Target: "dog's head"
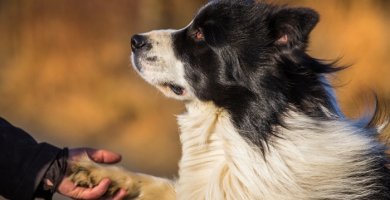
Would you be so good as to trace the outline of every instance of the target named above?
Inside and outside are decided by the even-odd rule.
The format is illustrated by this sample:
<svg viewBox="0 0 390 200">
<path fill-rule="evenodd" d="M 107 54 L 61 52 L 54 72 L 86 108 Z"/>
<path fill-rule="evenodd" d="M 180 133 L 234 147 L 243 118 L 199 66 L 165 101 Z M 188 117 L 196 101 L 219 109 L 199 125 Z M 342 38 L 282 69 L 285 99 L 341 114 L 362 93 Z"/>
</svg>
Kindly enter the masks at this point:
<svg viewBox="0 0 390 200">
<path fill-rule="evenodd" d="M 324 86 L 322 74 L 337 71 L 332 65 L 324 64 L 305 53 L 310 33 L 319 20 L 318 14 L 310 8 L 294 8 L 271 5 L 248 0 L 215 0 L 210 2 L 201 9 L 189 25 L 179 30 L 161 30 L 135 35 L 132 39 L 132 61 L 136 69 L 144 79 L 161 90 L 167 96 L 186 101 L 198 100 L 208 102 L 212 102 L 218 107 L 223 108 L 229 112 L 234 123 L 240 133 L 256 144 L 262 146 L 264 140 L 275 132 L 275 127 L 283 125 L 284 113 L 292 109 L 310 116 L 321 117 L 328 117 L 330 112 L 337 113 L 337 107 Z"/>
<path fill-rule="evenodd" d="M 250 1 L 238 0 L 216 0 L 210 2 L 201 9 L 191 23 L 183 29 L 177 30 L 161 30 L 135 35 L 132 39 L 132 62 L 138 72 L 146 81 L 156 86 L 166 95 L 177 99 L 186 100 L 199 99 L 203 101 L 212 101 L 221 106 L 233 106 L 229 104 L 237 104 L 237 98 L 244 100 L 248 98 L 267 98 L 276 101 L 283 101 L 287 104 L 294 100 L 301 101 L 307 95 L 305 92 L 313 94 L 312 89 L 320 84 L 317 74 L 325 72 L 329 68 L 323 67 L 305 54 L 309 34 L 319 20 L 318 14 L 311 9 L 283 7 Z"/>
</svg>

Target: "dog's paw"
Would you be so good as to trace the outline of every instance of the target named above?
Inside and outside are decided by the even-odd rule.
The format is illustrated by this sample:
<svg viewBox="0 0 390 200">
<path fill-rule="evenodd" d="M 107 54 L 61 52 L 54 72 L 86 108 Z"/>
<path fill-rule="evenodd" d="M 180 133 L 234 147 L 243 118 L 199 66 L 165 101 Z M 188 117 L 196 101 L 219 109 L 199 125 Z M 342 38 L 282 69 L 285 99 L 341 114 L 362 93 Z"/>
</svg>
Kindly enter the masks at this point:
<svg viewBox="0 0 390 200">
<path fill-rule="evenodd" d="M 95 186 L 96 184 L 96 182 L 93 177 L 90 177 L 90 172 L 88 169 L 81 166 L 72 165 L 72 167 L 70 177 L 73 183 L 74 181 L 75 185 L 83 187 L 87 187 L 91 188 Z"/>
<path fill-rule="evenodd" d="M 149 175 L 129 172 L 122 168 L 115 166 L 98 164 L 92 161 L 86 156 L 80 160 L 70 163 L 69 179 L 77 185 L 83 187 L 93 187 L 99 184 L 100 181 L 105 178 L 109 178 L 111 181 L 109 188 L 105 195 L 107 197 L 112 197 L 121 189 L 125 189 L 128 193 L 124 200 L 175 200 L 175 191 L 171 180 L 151 176 Z"/>
<path fill-rule="evenodd" d="M 114 196 L 121 188 L 126 190 L 129 194 L 124 198 L 127 200 L 138 200 L 140 195 L 140 190 L 138 181 L 136 175 L 116 166 L 110 166 L 97 164 L 88 158 L 84 158 L 79 161 L 73 162 L 70 163 L 70 171 L 69 177 L 71 181 L 75 183 L 75 185 L 83 187 L 91 188 L 99 184 L 100 181 L 105 178 L 108 178 L 112 181 L 105 195 L 103 196 L 109 197 Z"/>
</svg>

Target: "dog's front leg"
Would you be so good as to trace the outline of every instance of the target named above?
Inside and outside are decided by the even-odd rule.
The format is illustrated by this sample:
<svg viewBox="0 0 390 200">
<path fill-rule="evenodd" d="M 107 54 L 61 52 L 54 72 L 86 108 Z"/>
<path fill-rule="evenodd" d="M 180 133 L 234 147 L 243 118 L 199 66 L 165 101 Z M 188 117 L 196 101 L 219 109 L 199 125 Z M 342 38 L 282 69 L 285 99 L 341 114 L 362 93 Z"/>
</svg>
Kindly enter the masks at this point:
<svg viewBox="0 0 390 200">
<path fill-rule="evenodd" d="M 125 199 L 128 200 L 175 200 L 176 196 L 173 184 L 171 180 L 156 177 L 144 174 L 130 172 L 120 167 L 98 164 L 90 160 L 86 157 L 79 161 L 70 163 L 69 177 L 76 185 L 86 187 L 94 187 L 104 178 L 109 178 L 112 182 L 105 196 L 113 196 L 120 188 L 127 190 L 128 194 Z"/>
</svg>

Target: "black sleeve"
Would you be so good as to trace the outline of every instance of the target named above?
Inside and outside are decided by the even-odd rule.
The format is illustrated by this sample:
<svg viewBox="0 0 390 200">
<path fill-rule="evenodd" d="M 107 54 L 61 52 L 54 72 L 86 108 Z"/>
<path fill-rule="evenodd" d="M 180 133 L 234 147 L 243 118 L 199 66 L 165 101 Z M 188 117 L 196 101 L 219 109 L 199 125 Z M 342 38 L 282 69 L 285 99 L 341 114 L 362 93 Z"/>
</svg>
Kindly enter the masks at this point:
<svg viewBox="0 0 390 200">
<path fill-rule="evenodd" d="M 56 163 L 56 159 L 58 159 L 58 155 L 62 155 L 63 150 L 46 143 L 38 143 L 28 134 L 22 130 L 13 126 L 2 118 L 0 118 L 0 191 L 0 195 L 8 199 L 26 200 L 33 199 L 37 189 L 46 173 L 49 168 L 53 168 L 53 163 Z"/>
</svg>

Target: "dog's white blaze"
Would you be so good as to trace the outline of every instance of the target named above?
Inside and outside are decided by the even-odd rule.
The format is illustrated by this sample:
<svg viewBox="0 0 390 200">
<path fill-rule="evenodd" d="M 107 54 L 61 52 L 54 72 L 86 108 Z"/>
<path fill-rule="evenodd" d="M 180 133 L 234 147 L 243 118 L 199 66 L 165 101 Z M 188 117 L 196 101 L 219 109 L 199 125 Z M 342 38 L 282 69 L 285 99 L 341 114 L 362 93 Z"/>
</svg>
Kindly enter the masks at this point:
<svg viewBox="0 0 390 200">
<path fill-rule="evenodd" d="M 194 96 L 191 88 L 185 79 L 184 64 L 179 60 L 176 57 L 173 50 L 172 35 L 176 30 L 159 30 L 146 33 L 142 34 L 147 37 L 152 46 L 150 50 L 143 53 L 146 54 L 138 58 L 138 62 L 141 66 L 141 71 L 136 70 L 146 81 L 155 86 L 160 90 L 167 96 L 173 98 L 181 100 L 187 100 L 193 98 Z M 174 94 L 169 88 L 160 86 L 164 83 L 173 83 L 184 87 L 185 91 L 183 95 L 179 96 Z M 134 55 L 132 55 L 132 60 L 134 67 L 136 63 Z M 148 61 L 147 58 L 156 58 L 156 61 Z"/>
<path fill-rule="evenodd" d="M 233 125 L 229 115 L 225 110 L 216 107 L 211 103 L 197 102 L 187 104 L 187 113 L 181 115 L 178 119 L 181 130 L 180 138 L 182 143 L 183 153 L 180 163 L 179 178 L 176 183 L 177 199 L 205 200 L 245 200 L 264 199 L 268 200 L 309 199 L 357 199 L 373 193 L 374 189 L 368 184 L 371 179 L 363 179 L 356 176 L 355 172 L 368 172 L 372 160 L 360 160 L 356 158 L 364 154 L 363 150 L 375 148 L 374 141 L 363 136 L 360 129 L 348 124 L 348 121 L 331 121 L 325 122 L 315 121 L 300 114 L 291 112 L 286 118 L 286 123 L 291 129 L 280 128 L 279 132 L 281 137 L 273 140 L 265 151 L 265 157 L 260 153 L 258 148 L 241 137 Z M 350 196 L 340 191 L 351 191 Z"/>
</svg>

